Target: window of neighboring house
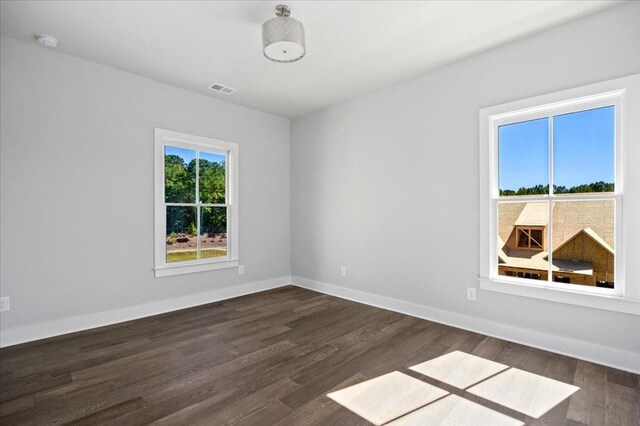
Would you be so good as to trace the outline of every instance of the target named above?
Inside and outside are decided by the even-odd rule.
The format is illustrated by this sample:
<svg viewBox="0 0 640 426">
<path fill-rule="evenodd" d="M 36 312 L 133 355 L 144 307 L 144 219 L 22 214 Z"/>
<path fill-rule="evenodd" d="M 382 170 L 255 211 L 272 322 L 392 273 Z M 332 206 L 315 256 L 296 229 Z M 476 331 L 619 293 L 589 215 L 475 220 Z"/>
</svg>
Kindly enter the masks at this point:
<svg viewBox="0 0 640 426">
<path fill-rule="evenodd" d="M 543 230 L 539 229 L 523 228 L 518 228 L 517 232 L 518 232 L 517 246 L 520 248 L 524 248 L 538 250 L 543 250 Z"/>
<path fill-rule="evenodd" d="M 481 253 L 481 288 L 547 299 L 640 313 L 640 305 L 634 301 L 640 294 L 640 286 L 625 287 L 623 241 L 623 128 L 625 89 L 598 91 L 596 86 L 564 92 L 481 110 L 481 152 L 487 153 L 481 160 L 481 179 L 487 186 L 481 189 L 481 220 L 489 225 L 481 230 L 481 244 L 486 244 L 486 252 Z M 630 83 L 640 92 L 640 79 L 635 75 Z M 593 295 L 607 296 L 607 300 L 594 301 Z M 616 298 L 628 299 L 617 305 Z"/>
<path fill-rule="evenodd" d="M 162 276 L 238 266 L 237 221 L 237 167 L 238 148 L 237 144 L 159 129 L 155 129 L 155 136 L 155 241 L 155 276 Z"/>
</svg>

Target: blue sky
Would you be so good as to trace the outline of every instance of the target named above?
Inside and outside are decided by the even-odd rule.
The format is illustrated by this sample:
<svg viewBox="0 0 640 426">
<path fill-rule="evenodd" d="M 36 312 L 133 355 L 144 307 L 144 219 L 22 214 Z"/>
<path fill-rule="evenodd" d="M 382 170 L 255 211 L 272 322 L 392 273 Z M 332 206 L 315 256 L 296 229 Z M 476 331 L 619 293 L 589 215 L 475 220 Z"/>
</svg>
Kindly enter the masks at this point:
<svg viewBox="0 0 640 426">
<path fill-rule="evenodd" d="M 554 184 L 568 187 L 600 181 L 614 182 L 614 106 L 561 115 L 553 116 Z M 539 184 L 546 185 L 548 181 L 548 118 L 534 120 L 499 127 L 499 188 L 516 190 L 522 187 L 529 187 Z"/>
<path fill-rule="evenodd" d="M 187 165 L 191 160 L 195 159 L 196 153 L 197 151 L 178 147 L 169 146 L 165 146 L 165 155 L 175 155 L 180 156 L 184 161 Z M 212 162 L 225 162 L 225 156 L 221 154 L 205 152 L 206 151 L 200 151 L 200 158 Z"/>
</svg>

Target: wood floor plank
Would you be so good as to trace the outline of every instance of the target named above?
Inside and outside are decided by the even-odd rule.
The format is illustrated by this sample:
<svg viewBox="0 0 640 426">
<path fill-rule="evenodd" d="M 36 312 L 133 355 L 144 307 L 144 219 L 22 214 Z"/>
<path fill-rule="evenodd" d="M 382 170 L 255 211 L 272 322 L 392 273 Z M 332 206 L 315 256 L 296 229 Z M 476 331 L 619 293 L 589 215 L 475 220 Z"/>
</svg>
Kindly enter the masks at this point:
<svg viewBox="0 0 640 426">
<path fill-rule="evenodd" d="M 580 390 L 571 397 L 567 415 L 568 419 L 590 425 L 605 424 L 606 414 L 605 397 L 606 375 L 606 367 L 584 361 L 578 361 L 574 380 L 573 384 L 580 387 Z"/>
<path fill-rule="evenodd" d="M 612 368 L 607 368 L 607 382 L 614 383 L 620 385 L 629 387 L 633 389 L 640 390 L 640 376 L 627 372 Z"/>
<path fill-rule="evenodd" d="M 249 426 L 256 426 L 273 425 L 294 411 L 277 399 L 273 401 L 269 401 L 268 404 L 261 409 L 246 417 L 237 423 L 238 425 Z"/>
<path fill-rule="evenodd" d="M 327 424 L 325 419 L 342 407 L 324 394 L 310 401 L 297 409 L 276 424 L 277 426 L 294 425 L 308 425 Z M 339 383 L 332 388 L 327 389 L 327 393 L 348 387 L 364 381 L 368 379 L 360 373 L 356 374 Z"/>
<path fill-rule="evenodd" d="M 11 401 L 15 399 L 34 394 L 41 391 L 55 388 L 66 384 L 71 383 L 72 379 L 70 374 L 55 375 L 51 373 L 38 373 L 27 376 L 20 377 L 10 381 L 2 386 L 0 390 L 0 403 Z"/>
<path fill-rule="evenodd" d="M 33 395 L 28 395 L 26 396 L 17 398 L 9 401 L 5 403 L 0 404 L 0 418 L 8 416 L 12 414 L 27 410 L 33 408 L 35 404 L 35 399 Z"/>
<path fill-rule="evenodd" d="M 272 363 L 272 366 L 265 369 L 266 365 L 260 365 L 255 367 L 261 368 L 250 377 L 236 384 L 241 388 L 250 393 L 267 386 L 272 383 L 283 378 L 292 376 L 293 374 L 303 368 L 314 365 L 336 352 L 336 348 L 330 345 L 317 348 L 310 346 L 304 347 L 298 352 L 290 351 L 290 354 L 286 354 L 288 359 L 278 359 L 277 362 Z"/>
<path fill-rule="evenodd" d="M 141 425 L 145 424 L 340 425 L 366 425 L 366 421 L 327 397 L 328 393 L 395 371 L 399 371 L 531 425 L 561 425 L 640 424 L 640 376 L 440 324 L 294 287 L 286 287 L 133 321 L 0 349 L 0 425 L 85 424 Z M 580 390 L 536 419 L 413 371 L 409 367 L 454 351 L 469 353 L 559 381 L 579 386 Z"/>
<path fill-rule="evenodd" d="M 273 401 L 280 400 L 293 393 L 299 388 L 299 385 L 287 378 L 280 380 L 245 397 L 231 404 L 229 404 L 219 410 L 212 416 L 207 416 L 202 421 L 211 424 L 233 424 L 238 423 L 250 417 L 263 409 Z"/>
<path fill-rule="evenodd" d="M 124 414 L 138 410 L 143 407 L 144 401 L 142 397 L 136 397 L 131 399 L 114 405 L 93 413 L 89 415 L 70 422 L 67 424 L 76 426 L 85 425 L 91 425 L 113 423 L 118 423 Z"/>
<path fill-rule="evenodd" d="M 614 383 L 607 382 L 605 385 L 605 398 L 606 414 L 605 423 L 619 425 L 640 425 L 640 390 Z"/>
<path fill-rule="evenodd" d="M 194 424 L 198 421 L 210 419 L 226 405 L 244 398 L 247 394 L 230 386 L 229 388 L 213 395 L 212 397 L 203 400 L 189 405 L 155 421 L 153 423 L 159 425 Z"/>
<path fill-rule="evenodd" d="M 199 407 L 202 401 L 207 401 L 206 406 L 208 410 L 215 411 L 247 396 L 246 393 L 234 387 L 230 381 L 217 382 L 214 380 L 203 383 L 175 392 L 158 392 L 152 395 L 145 395 L 145 404 L 142 409 L 128 414 L 119 419 L 120 424 L 137 425 L 149 424 L 175 414 L 177 419 L 184 414 L 183 410 L 189 407 Z M 181 424 L 172 421 L 171 424 Z"/>
<path fill-rule="evenodd" d="M 418 320 L 408 317 L 391 324 L 377 324 L 379 328 L 375 328 L 367 335 L 360 340 L 346 347 L 340 347 L 341 340 L 345 335 L 330 344 L 340 349 L 330 356 L 314 365 L 301 369 L 290 377 L 298 383 L 304 384 L 317 378 L 319 371 L 326 372 L 345 362 L 358 356 L 369 350 L 382 342 L 386 341 L 403 330 L 414 325 Z"/>
</svg>

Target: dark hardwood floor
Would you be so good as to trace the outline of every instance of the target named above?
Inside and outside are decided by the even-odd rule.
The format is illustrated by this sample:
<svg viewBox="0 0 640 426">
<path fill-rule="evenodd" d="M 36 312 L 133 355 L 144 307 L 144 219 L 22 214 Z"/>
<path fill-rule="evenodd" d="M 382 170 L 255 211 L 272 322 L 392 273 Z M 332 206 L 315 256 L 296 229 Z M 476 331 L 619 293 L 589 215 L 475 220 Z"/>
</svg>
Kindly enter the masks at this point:
<svg viewBox="0 0 640 426">
<path fill-rule="evenodd" d="M 293 287 L 279 289 L 134 321 L 2 349 L 0 353 L 0 421 L 2 425 L 25 424 L 165 424 L 346 425 L 368 424 L 364 420 L 328 398 L 326 393 L 396 370 L 418 378 L 530 424 L 565 425 L 640 425 L 640 376 L 431 322 Z M 408 367 L 455 350 L 460 350 L 577 386 L 581 389 L 537 420 L 411 371 Z"/>
</svg>

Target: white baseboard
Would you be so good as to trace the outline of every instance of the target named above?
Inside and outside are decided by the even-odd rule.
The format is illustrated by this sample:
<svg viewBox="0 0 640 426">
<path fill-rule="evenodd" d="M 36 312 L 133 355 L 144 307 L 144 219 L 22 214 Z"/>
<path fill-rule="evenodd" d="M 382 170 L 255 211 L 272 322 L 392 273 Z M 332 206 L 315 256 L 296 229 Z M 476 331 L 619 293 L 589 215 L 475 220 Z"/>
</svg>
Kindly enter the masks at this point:
<svg viewBox="0 0 640 426">
<path fill-rule="evenodd" d="M 291 276 L 285 276 L 276 278 L 260 281 L 193 294 L 180 297 L 156 301 L 145 304 L 91 314 L 59 319 L 5 330 L 0 333 L 0 347 L 5 347 L 27 342 L 89 329 L 118 323 L 205 304 L 280 287 L 291 284 Z"/>
<path fill-rule="evenodd" d="M 462 329 L 532 347 L 553 352 L 635 373 L 640 375 L 640 354 L 546 333 L 499 323 L 467 315 L 439 309 L 378 295 L 294 276 L 292 280 L 294 285 L 349 300 L 440 323 Z"/>
</svg>

